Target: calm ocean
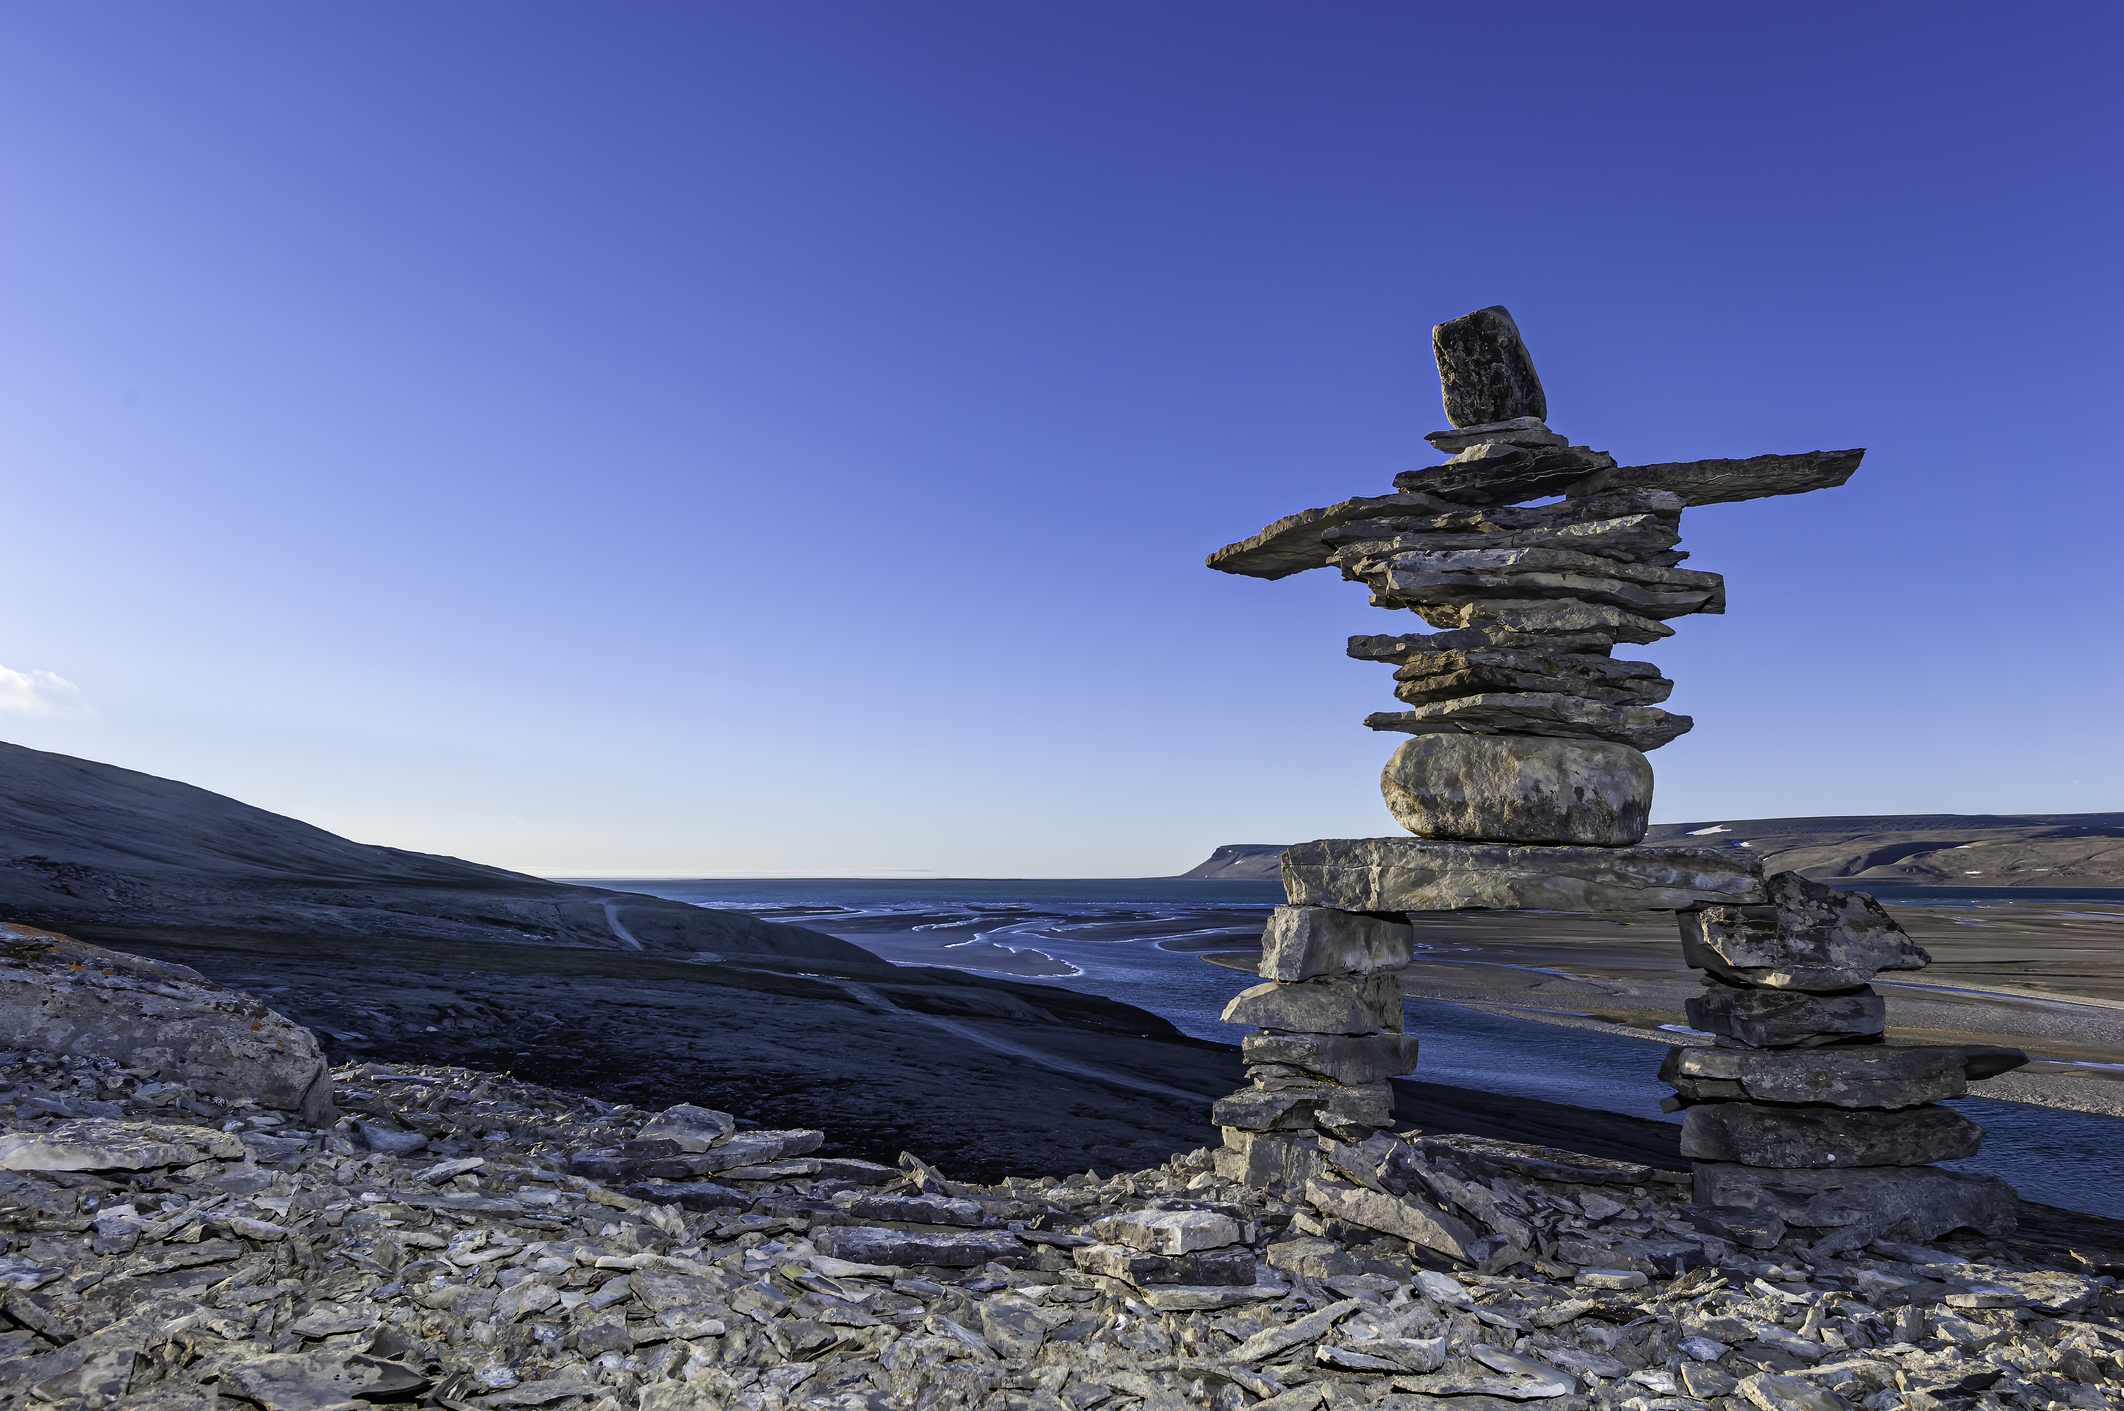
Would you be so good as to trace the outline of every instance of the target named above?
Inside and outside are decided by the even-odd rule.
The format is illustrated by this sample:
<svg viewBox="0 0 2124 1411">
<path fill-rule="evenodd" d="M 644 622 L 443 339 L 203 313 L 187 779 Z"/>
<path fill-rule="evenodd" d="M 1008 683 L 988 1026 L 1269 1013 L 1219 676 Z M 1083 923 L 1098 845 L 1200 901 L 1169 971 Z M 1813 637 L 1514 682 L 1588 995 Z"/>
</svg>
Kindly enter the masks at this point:
<svg viewBox="0 0 2124 1411">
<path fill-rule="evenodd" d="M 1202 951 L 1250 948 L 1283 891 L 1278 883 L 1170 880 L 846 879 L 687 880 L 571 879 L 790 922 L 846 938 L 896 963 L 951 966 L 1091 992 L 1154 1011 L 1193 1036 L 1235 1044 L 1245 1031 L 1217 1020 L 1228 998 L 1254 980 L 1199 958 Z M 1411 1000 L 1407 1027 L 1422 1039 L 1421 1078 L 1443 1084 L 1676 1122 L 1657 1106 L 1669 1090 L 1654 1078 L 1661 1050 L 1657 1042 L 1494 1015 L 1434 1001 Z M 2007 1177 L 2030 1200 L 2124 1219 L 2124 1120 L 1968 1097 L 1955 1105 L 1988 1132 L 1980 1157 L 1953 1166 Z M 2124 889 L 1870 888 L 1885 901 L 1980 907 L 2055 902 L 2124 902 Z"/>
</svg>

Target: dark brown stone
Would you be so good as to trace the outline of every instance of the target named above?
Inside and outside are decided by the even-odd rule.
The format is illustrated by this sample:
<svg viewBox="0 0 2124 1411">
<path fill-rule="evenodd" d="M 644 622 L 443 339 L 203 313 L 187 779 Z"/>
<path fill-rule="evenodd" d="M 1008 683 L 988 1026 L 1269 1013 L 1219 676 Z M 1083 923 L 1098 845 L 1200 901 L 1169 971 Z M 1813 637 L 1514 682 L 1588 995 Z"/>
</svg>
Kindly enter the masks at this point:
<svg viewBox="0 0 2124 1411">
<path fill-rule="evenodd" d="M 1433 327 L 1433 347 L 1440 374 L 1444 409 L 1454 427 L 1501 423 L 1525 416 L 1546 421 L 1546 396 L 1516 324 L 1504 305 L 1486 307 Z"/>
</svg>

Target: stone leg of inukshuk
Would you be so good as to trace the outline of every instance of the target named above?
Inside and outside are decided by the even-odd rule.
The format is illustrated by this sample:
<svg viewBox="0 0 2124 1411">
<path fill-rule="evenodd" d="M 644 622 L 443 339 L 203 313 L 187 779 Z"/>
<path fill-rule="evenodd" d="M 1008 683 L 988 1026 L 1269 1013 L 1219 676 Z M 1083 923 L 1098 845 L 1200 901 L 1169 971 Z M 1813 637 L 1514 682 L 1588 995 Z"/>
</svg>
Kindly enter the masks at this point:
<svg viewBox="0 0 2124 1411">
<path fill-rule="evenodd" d="M 1677 1090 L 1668 1107 L 1686 1108 L 1681 1150 L 1694 1161 L 1699 1205 L 1742 1208 L 1781 1223 L 1826 1232 L 1816 1249 L 1836 1253 L 1884 1236 L 1930 1239 L 1964 1226 L 1995 1234 L 2013 1228 L 2016 1196 L 1997 1178 L 1947 1171 L 1930 1163 L 1974 1156 L 1983 1129 L 1939 1102 L 1966 1095 L 1968 1080 L 1993 1076 L 2026 1062 L 2023 1053 L 1997 1048 L 1892 1045 L 1883 1041 L 1885 1004 L 1869 983 L 1880 970 L 1918 970 L 1931 960 L 1869 895 L 1832 889 L 1787 871 L 1767 879 L 1768 905 L 1707 908 L 1679 913 L 1684 959 L 1708 975 L 1703 996 L 1688 1003 L 1691 1025 L 1715 1036 L 1716 1047 L 1671 1048 L 1660 1076 Z M 1773 1224 L 1758 1235 L 1774 1243 Z"/>
<path fill-rule="evenodd" d="M 1215 570 L 1270 580 L 1325 566 L 1369 587 L 1375 607 L 1411 610 L 1437 631 L 1350 638 L 1349 656 L 1392 664 L 1401 710 L 1367 716 L 1370 729 L 1407 733 L 1380 781 L 1390 812 L 1414 837 L 1319 840 L 1289 849 L 1282 860 L 1287 900 L 1264 937 L 1263 985 L 1239 996 L 1224 1017 L 1260 1028 L 1244 1042 L 1254 1084 L 1216 1107 L 1226 1143 L 1219 1170 L 1265 1184 L 1299 1182 L 1325 1163 L 1355 1180 L 1345 1216 L 1396 1233 L 1412 1205 L 1380 1206 L 1415 1147 L 1355 1131 L 1386 1123 L 1390 1078 L 1410 1071 L 1416 1044 L 1401 1035 L 1394 965 L 1408 943 L 1392 920 L 1403 913 L 1463 909 L 1685 913 L 1697 931 L 1785 913 L 1766 893 L 1758 858 L 1732 846 L 1642 846 L 1653 791 L 1648 752 L 1687 732 L 1693 721 L 1660 708 L 1673 686 L 1653 664 L 1614 659 L 1616 643 L 1647 644 L 1673 634 L 1669 619 L 1725 610 L 1721 575 L 1681 568 L 1679 519 L 1684 508 L 1840 486 L 1863 457 L 1858 449 L 1625 467 L 1548 429 L 1546 396 L 1510 314 L 1496 306 L 1438 325 L 1433 338 L 1451 428 L 1426 437 L 1449 460 L 1394 476 L 1395 491 L 1300 512 L 1208 557 Z M 1921 1164 L 1974 1147 L 1977 1129 L 1923 1096 L 1852 1104 L 1850 1117 L 1798 1117 L 1776 1127 L 1775 1098 L 1730 1100 L 1686 1119 L 1697 1154 L 1725 1153 L 1733 1169 L 1781 1174 L 1728 1177 L 1700 1167 L 1699 1187 L 1715 1204 L 1753 1180 L 1764 1191 L 1821 1183 L 1782 1136 L 1800 1121 L 1868 1136 L 1818 1154 L 1899 1185 L 1916 1202 L 1951 1188 L 1972 1220 L 1990 1220 L 1996 1193 Z M 1745 1040 L 1770 1047 L 1879 1034 L 1878 1004 L 1860 977 L 1818 997 L 1806 984 L 1719 977 L 1703 1024 L 1745 1026 L 1786 1003 L 1804 1039 Z M 1419 1222 L 1457 1210 L 1504 1236 L 1506 1224 L 1448 1174 L 1426 1185 Z M 1837 1196 L 1808 1209 L 1857 1211 L 1860 1179 L 1838 1170 Z M 1729 1061 L 1731 1035 L 1674 1063 Z M 1676 1079 L 1733 1084 L 1743 1080 L 1677 1069 Z M 1451 1252 L 1460 1235 L 1409 1238 Z M 1812 1110 L 1846 1110 L 1824 1098 Z"/>
</svg>

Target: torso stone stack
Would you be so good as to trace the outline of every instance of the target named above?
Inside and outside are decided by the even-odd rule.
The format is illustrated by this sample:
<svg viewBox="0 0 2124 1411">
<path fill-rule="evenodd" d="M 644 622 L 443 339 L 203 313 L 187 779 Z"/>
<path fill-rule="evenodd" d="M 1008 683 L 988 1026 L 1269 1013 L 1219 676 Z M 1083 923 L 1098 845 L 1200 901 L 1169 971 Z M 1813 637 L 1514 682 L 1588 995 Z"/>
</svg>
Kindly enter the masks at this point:
<svg viewBox="0 0 2124 1411">
<path fill-rule="evenodd" d="M 1260 1029 L 1244 1043 L 1254 1085 L 1218 1104 L 1226 1173 L 1274 1183 L 1310 1176 L 1321 1138 L 1352 1140 L 1390 1122 L 1390 1078 L 1414 1070 L 1416 1042 L 1403 1035 L 1397 970 L 1411 955 L 1404 913 L 1461 909 L 1680 913 L 1692 965 L 1716 948 L 1710 936 L 1813 936 L 1790 899 L 1813 887 L 1815 908 L 1872 910 L 1900 938 L 1870 899 L 1816 887 L 1789 873 L 1764 883 L 1759 860 L 1740 847 L 1644 847 L 1654 779 L 1646 754 L 1691 729 L 1692 720 L 1662 708 L 1673 684 L 1653 664 L 1615 659 L 1613 648 L 1672 636 L 1672 618 L 1725 610 L 1721 575 L 1681 567 L 1680 518 L 1684 508 L 1840 486 L 1860 464 L 1861 449 L 1630 466 L 1548 429 L 1546 397 L 1511 315 L 1493 306 L 1437 326 L 1433 338 L 1451 429 L 1427 437 L 1446 462 L 1395 476 L 1395 492 L 1299 512 L 1209 556 L 1212 569 L 1270 580 L 1325 566 L 1367 586 L 1375 607 L 1412 610 L 1436 632 L 1352 637 L 1349 656 L 1391 664 L 1401 709 L 1367 716 L 1367 727 L 1410 735 L 1387 762 L 1380 782 L 1389 811 L 1414 837 L 1321 840 L 1292 847 L 1282 859 L 1287 898 L 1264 938 L 1263 984 L 1238 996 L 1223 1017 Z M 1768 1171 L 1811 1170 L 1800 1150 L 1855 1166 L 1903 1168 L 1974 1150 L 1978 1128 L 1928 1102 L 1948 1080 L 1896 1090 L 1923 1097 L 1842 1099 L 1748 1098 L 1721 1066 L 1756 1062 L 1759 1072 L 1899 1073 L 1997 1066 L 2004 1058 L 1856 1057 L 1880 1039 L 1880 1002 L 1858 978 L 1741 979 L 1716 969 L 1700 1021 L 1720 1047 L 1677 1051 L 1669 1066 L 1690 1112 L 1685 1130 L 1704 1201 L 1767 1208 Z M 1843 1058 L 1730 1057 L 1787 1042 L 1747 1037 L 1780 1003 L 1804 1009 L 1810 1044 L 1842 1044 Z M 1999 1200 L 1960 1179 L 1950 1183 L 1968 1210 L 1987 1219 Z M 1865 1134 L 1806 1146 L 1800 1130 Z M 1904 937 L 1895 957 L 1873 965 L 1923 963 Z"/>
</svg>

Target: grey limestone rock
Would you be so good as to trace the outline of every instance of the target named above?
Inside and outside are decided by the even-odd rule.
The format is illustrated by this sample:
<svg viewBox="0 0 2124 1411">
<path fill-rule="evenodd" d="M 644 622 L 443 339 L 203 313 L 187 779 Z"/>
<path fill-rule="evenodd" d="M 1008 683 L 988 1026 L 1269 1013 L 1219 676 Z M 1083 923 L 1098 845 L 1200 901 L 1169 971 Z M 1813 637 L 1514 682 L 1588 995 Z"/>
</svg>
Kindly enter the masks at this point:
<svg viewBox="0 0 2124 1411">
<path fill-rule="evenodd" d="M 1347 578 L 1366 582 L 1378 606 L 1412 608 L 1435 626 L 1459 626 L 1450 610 L 1458 605 L 1489 599 L 1532 600 L 1561 599 L 1620 608 L 1656 620 L 1698 613 L 1723 613 L 1724 589 L 1720 574 L 1623 561 L 1551 547 L 1394 552 L 1377 558 L 1365 553 L 1366 545 L 1338 553 L 1335 559 Z"/>
<path fill-rule="evenodd" d="M 1976 1155 L 1984 1130 L 1948 1107 L 1923 1105 L 1887 1111 L 1810 1106 L 1779 1106 L 1736 1101 L 1700 1104 L 1687 1109 L 1682 1127 L 1681 1152 L 1686 1157 L 1775 1168 L 1813 1168 L 1867 1166 L 1917 1166 Z"/>
<path fill-rule="evenodd" d="M 1454 453 L 1482 443 L 1495 441 L 1527 446 L 1560 446 L 1569 444 L 1567 438 L 1551 430 L 1538 417 L 1524 416 L 1500 422 L 1474 425 L 1427 433 L 1424 439 L 1440 452 Z"/>
<path fill-rule="evenodd" d="M 1877 1037 L 1884 1031 L 1886 1002 L 1868 987 L 1852 993 L 1822 996 L 1802 991 L 1737 987 L 1714 981 L 1707 984 L 1702 994 L 1685 1002 L 1690 1026 L 1756 1048 L 1815 1047 Z"/>
<path fill-rule="evenodd" d="M 1655 618 L 1620 607 L 1568 597 L 1476 598 L 1453 602 L 1427 602 L 1416 610 L 1429 625 L 1448 630 L 1439 635 L 1453 635 L 1462 631 L 1482 633 L 1484 645 L 1511 645 L 1515 636 L 1538 650 L 1548 643 L 1531 639 L 1601 634 L 1611 642 L 1649 643 L 1674 634 L 1674 630 Z M 1399 607 L 1408 606 L 1397 597 L 1373 593 L 1374 606 Z"/>
<path fill-rule="evenodd" d="M 90 1118 L 59 1122 L 43 1132 L 23 1132 L 0 1137 L 0 1171 L 62 1171 L 147 1170 L 190 1165 L 210 1158 L 242 1159 L 245 1147 L 238 1137 L 207 1127 Z"/>
<path fill-rule="evenodd" d="M 1552 547 L 1624 562 L 1643 562 L 1675 557 L 1669 553 L 1679 540 L 1678 514 L 1626 513 L 1604 518 L 1577 518 L 1568 522 L 1505 530 L 1485 527 L 1443 528 L 1454 521 L 1478 518 L 1474 515 L 1438 516 L 1430 519 L 1384 518 L 1355 521 L 1324 532 L 1321 542 L 1338 552 L 1348 550 L 1373 556 L 1413 550 L 1434 551 Z"/>
<path fill-rule="evenodd" d="M 729 1114 L 688 1104 L 680 1104 L 664 1110 L 638 1130 L 638 1139 L 671 1139 L 683 1152 L 702 1152 L 732 1134 L 736 1128 L 735 1119 Z"/>
<path fill-rule="evenodd" d="M 1987 1048 L 1892 1046 L 1881 1044 L 1763 1051 L 1716 1047 L 1670 1048 L 1658 1075 L 1686 1098 L 1701 1100 L 1742 1099 L 1769 1103 L 1818 1104 L 1850 1108 L 1902 1108 L 1966 1095 L 1971 1068 L 1988 1077 L 2027 1061 L 2018 1051 Z"/>
<path fill-rule="evenodd" d="M 1222 547 L 1207 556 L 1207 566 L 1217 571 L 1272 580 L 1326 565 L 1334 550 L 1321 537 L 1323 533 L 1347 522 L 1399 515 L 1436 515 L 1454 512 L 1458 506 L 1428 495 L 1397 493 L 1391 495 L 1352 498 L 1327 507 L 1305 510 L 1277 520 L 1253 536 Z"/>
<path fill-rule="evenodd" d="M 1620 743 L 1525 736 L 1431 733 L 1416 736 L 1398 747 L 1381 774 L 1381 788 L 1388 807 L 1400 824 L 1422 838 L 1613 846 L 1632 846 L 1643 838 L 1653 790 L 1653 770 L 1641 751 Z"/>
<path fill-rule="evenodd" d="M 1923 1166 L 1828 1169 L 1771 1169 L 1701 1160 L 1694 1164 L 1694 1196 L 1699 1205 L 1742 1208 L 1771 1214 L 1790 1225 L 1814 1229 L 1858 1226 L 1870 1238 L 1936 1239 L 1964 1226 L 1993 1236 L 2008 1233 L 2015 1227 L 2018 1198 L 2010 1185 L 1997 1178 Z"/>
<path fill-rule="evenodd" d="M 1842 485 L 1861 463 L 1864 448 L 1815 452 L 1788 455 L 1772 454 L 1743 459 L 1722 459 L 1616 467 L 1595 472 L 1565 491 L 1574 496 L 1625 488 L 1665 489 L 1678 495 L 1686 505 L 1702 505 L 1805 492 Z"/>
<path fill-rule="evenodd" d="M 1550 446 L 1522 447 L 1500 442 L 1477 444 L 1441 465 L 1398 472 L 1393 482 L 1398 491 L 1433 495 L 1463 505 L 1511 504 L 1558 494 L 1590 475 L 1615 465 L 1612 455 L 1583 446 Z"/>
<path fill-rule="evenodd" d="M 1760 861 L 1737 849 L 1699 846 L 1609 848 L 1436 842 L 1411 838 L 1323 839 L 1296 845 L 1284 854 L 1284 884 L 1290 903 L 1370 911 L 1414 911 L 1476 909 L 1586 911 L 1678 910 L 1710 902 L 1753 903 L 1761 899 Z"/>
<path fill-rule="evenodd" d="M 853 1263 L 890 1266 L 931 1265 L 946 1267 L 979 1267 L 992 1261 L 1012 1265 L 1028 1261 L 1031 1252 L 1009 1231 L 971 1231 L 964 1233 L 918 1232 L 870 1226 L 829 1226 L 818 1231 L 813 1240 L 822 1253 Z"/>
<path fill-rule="evenodd" d="M 1355 635 L 1348 638 L 1347 655 L 1355 659 L 1407 664 L 1451 654 L 1495 650 L 1548 659 L 1606 656 L 1617 640 L 1612 633 L 1584 632 L 1555 635 L 1538 635 L 1506 630 L 1468 629 L 1430 633 Z"/>
<path fill-rule="evenodd" d="M 1595 654 L 1553 654 L 1505 647 L 1407 654 L 1395 673 L 1395 697 L 1416 706 L 1480 695 L 1534 693 L 1567 695 L 1605 705 L 1654 705 L 1665 700 L 1674 685 L 1651 663 L 1621 661 Z"/>
<path fill-rule="evenodd" d="M 1475 695 L 1426 703 L 1403 712 L 1376 712 L 1365 717 L 1366 728 L 1420 735 L 1443 734 L 1509 735 L 1612 742 L 1639 751 L 1658 749 L 1693 728 L 1693 718 L 1652 706 L 1617 706 L 1551 692 L 1518 692 Z"/>
<path fill-rule="evenodd" d="M 1857 893 L 1831 893 L 1849 901 L 1836 907 L 1840 918 L 1825 924 L 1809 924 L 1808 918 L 1777 906 L 1712 908 L 1678 915 L 1684 962 L 1732 985 L 1825 992 L 1847 990 L 1866 983 L 1880 970 L 1923 969 L 1930 955 L 1914 944 L 1871 898 Z M 1770 878 L 1765 885 L 1776 898 L 1781 879 L 1790 878 L 1818 892 L 1832 892 L 1789 871 Z"/>
<path fill-rule="evenodd" d="M 1241 1043 L 1242 1057 L 1251 1065 L 1285 1065 L 1351 1085 L 1370 1084 L 1414 1072 L 1418 1064 L 1419 1040 L 1403 1033 L 1384 1033 L 1356 1036 L 1305 1033 L 1287 1034 L 1258 1033 L 1246 1036 Z"/>
<path fill-rule="evenodd" d="M 114 1057 L 128 1067 L 223 1098 L 253 1100 L 263 1106 L 296 1113 L 314 1127 L 336 1120 L 328 1068 L 314 1035 L 245 994 L 216 985 L 187 967 L 135 957 L 26 926 L 0 926 L 0 1045 L 92 1057 Z"/>
<path fill-rule="evenodd" d="M 1255 1281 L 1255 1257 L 1252 1250 L 1244 1246 L 1176 1254 L 1154 1253 L 1120 1244 L 1096 1244 L 1072 1249 L 1071 1256 L 1079 1269 L 1136 1284 L 1171 1284 L 1229 1286 L 1252 1285 Z"/>
<path fill-rule="evenodd" d="M 1546 397 L 1518 328 L 1504 305 L 1490 306 L 1438 324 L 1432 329 L 1433 349 L 1439 370 L 1445 413 L 1455 428 L 1509 422 L 1523 417 L 1543 422 L 1547 415 Z"/>
<path fill-rule="evenodd" d="M 1212 1158 L 1218 1175 L 1256 1188 L 1300 1185 L 1319 1172 L 1322 1164 L 1317 1140 L 1309 1131 L 1302 1134 L 1260 1132 L 1232 1127 L 1222 1128 L 1223 1145 Z"/>
<path fill-rule="evenodd" d="M 1153 1253 L 1175 1255 L 1230 1246 L 1243 1241 L 1242 1225 L 1230 1215 L 1211 1210 L 1159 1210 L 1129 1212 L 1097 1221 L 1093 1232 L 1102 1240 Z"/>
<path fill-rule="evenodd" d="M 1357 1035 L 1402 1028 L 1403 996 L 1398 978 L 1386 972 L 1359 976 L 1321 976 L 1298 982 L 1273 981 L 1244 990 L 1230 1001 L 1221 1015 L 1222 1022 L 1288 1032 Z"/>
<path fill-rule="evenodd" d="M 1420 1201 L 1406 1200 L 1355 1184 L 1318 1177 L 1306 1183 L 1306 1198 L 1319 1210 L 1338 1219 L 1405 1239 L 1454 1259 L 1472 1263 L 1471 1248 L 1479 1238 L 1475 1229 L 1455 1217 Z"/>
<path fill-rule="evenodd" d="M 1399 969 L 1410 963 L 1413 952 L 1413 931 L 1404 920 L 1318 907 L 1279 906 L 1272 912 L 1264 931 L 1261 961 L 1257 972 L 1266 980 L 1297 981 L 1328 975 L 1360 975 Z"/>
</svg>

